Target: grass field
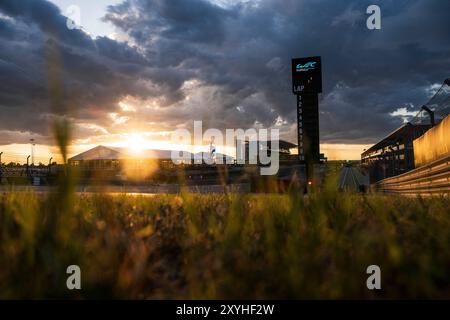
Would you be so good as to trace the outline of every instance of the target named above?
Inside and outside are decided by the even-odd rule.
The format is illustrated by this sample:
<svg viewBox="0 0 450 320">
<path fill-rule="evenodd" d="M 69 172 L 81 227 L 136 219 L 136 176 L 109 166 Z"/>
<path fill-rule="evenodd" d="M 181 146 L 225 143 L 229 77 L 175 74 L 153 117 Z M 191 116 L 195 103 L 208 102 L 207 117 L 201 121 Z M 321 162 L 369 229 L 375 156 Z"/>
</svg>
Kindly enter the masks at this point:
<svg viewBox="0 0 450 320">
<path fill-rule="evenodd" d="M 74 196 L 68 190 L 46 196 L 20 192 L 2 193 L 0 203 L 0 298 L 278 298 L 450 298 L 450 198 L 414 199 L 388 196 L 339 193 L 331 187 L 305 198 L 295 194 L 273 195 L 198 195 L 188 194 L 146 197 L 97 195 L 91 196 Z M 366 267 L 373 264 L 381 266 L 382 291 L 371 291 L 366 288 Z M 82 291 L 66 289 L 66 267 L 73 264 L 80 265 L 82 274 Z"/>
</svg>

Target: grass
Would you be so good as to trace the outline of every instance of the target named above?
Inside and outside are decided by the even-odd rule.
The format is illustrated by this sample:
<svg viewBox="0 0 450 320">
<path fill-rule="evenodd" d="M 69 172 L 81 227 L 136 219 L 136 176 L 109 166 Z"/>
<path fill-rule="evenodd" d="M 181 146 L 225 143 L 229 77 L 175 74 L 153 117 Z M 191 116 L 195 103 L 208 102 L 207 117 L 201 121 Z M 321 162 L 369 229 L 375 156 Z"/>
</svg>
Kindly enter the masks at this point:
<svg viewBox="0 0 450 320">
<path fill-rule="evenodd" d="M 0 196 L 0 298 L 207 298 L 327 298 L 450 298 L 450 198 L 409 198 L 375 195 L 361 195 L 335 192 L 331 187 L 305 198 L 296 194 L 266 195 L 202 195 L 186 194 L 149 197 L 96 195 L 90 196 L 51 194 L 46 196 L 30 193 L 10 192 Z M 80 265 L 82 273 L 82 291 L 66 290 L 66 267 L 72 264 Z M 379 265 L 382 273 L 382 291 L 371 291 L 366 288 L 366 267 L 373 264 Z"/>
</svg>

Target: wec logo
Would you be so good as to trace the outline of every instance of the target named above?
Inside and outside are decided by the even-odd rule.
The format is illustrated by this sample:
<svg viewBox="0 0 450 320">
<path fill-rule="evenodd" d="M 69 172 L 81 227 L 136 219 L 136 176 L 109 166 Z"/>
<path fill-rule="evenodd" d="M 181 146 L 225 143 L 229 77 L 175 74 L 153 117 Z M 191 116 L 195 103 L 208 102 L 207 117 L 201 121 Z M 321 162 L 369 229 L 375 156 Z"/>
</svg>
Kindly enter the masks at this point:
<svg viewBox="0 0 450 320">
<path fill-rule="evenodd" d="M 296 71 L 299 72 L 306 71 L 310 70 L 315 69 L 315 66 L 317 62 L 307 62 L 306 64 L 302 65 L 303 64 L 298 64 L 296 67 Z"/>
</svg>

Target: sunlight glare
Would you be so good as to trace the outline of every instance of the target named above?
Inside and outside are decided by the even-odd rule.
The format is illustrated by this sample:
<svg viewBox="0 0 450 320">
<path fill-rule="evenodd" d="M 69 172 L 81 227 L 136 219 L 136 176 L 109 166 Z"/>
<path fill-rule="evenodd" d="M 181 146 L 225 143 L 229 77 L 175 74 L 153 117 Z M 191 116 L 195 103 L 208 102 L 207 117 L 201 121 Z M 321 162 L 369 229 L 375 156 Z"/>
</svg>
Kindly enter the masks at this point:
<svg viewBox="0 0 450 320">
<path fill-rule="evenodd" d="M 129 138 L 127 139 L 126 143 L 126 147 L 128 148 L 132 151 L 136 153 L 140 153 L 144 150 L 146 145 L 146 141 L 142 135 L 138 134 L 134 133 L 136 134 L 131 134 Z"/>
</svg>

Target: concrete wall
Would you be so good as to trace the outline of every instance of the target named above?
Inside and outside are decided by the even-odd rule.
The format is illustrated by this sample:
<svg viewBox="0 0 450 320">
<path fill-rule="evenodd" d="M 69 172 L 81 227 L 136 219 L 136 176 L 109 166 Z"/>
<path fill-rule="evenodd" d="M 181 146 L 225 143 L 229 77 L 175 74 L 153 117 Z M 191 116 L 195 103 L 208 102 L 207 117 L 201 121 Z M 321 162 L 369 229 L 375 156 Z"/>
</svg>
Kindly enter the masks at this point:
<svg viewBox="0 0 450 320">
<path fill-rule="evenodd" d="M 414 140 L 414 153 L 415 167 L 417 168 L 423 165 L 443 157 L 450 154 L 450 115 L 445 118 L 436 126 L 427 131 L 424 135 Z"/>
</svg>

